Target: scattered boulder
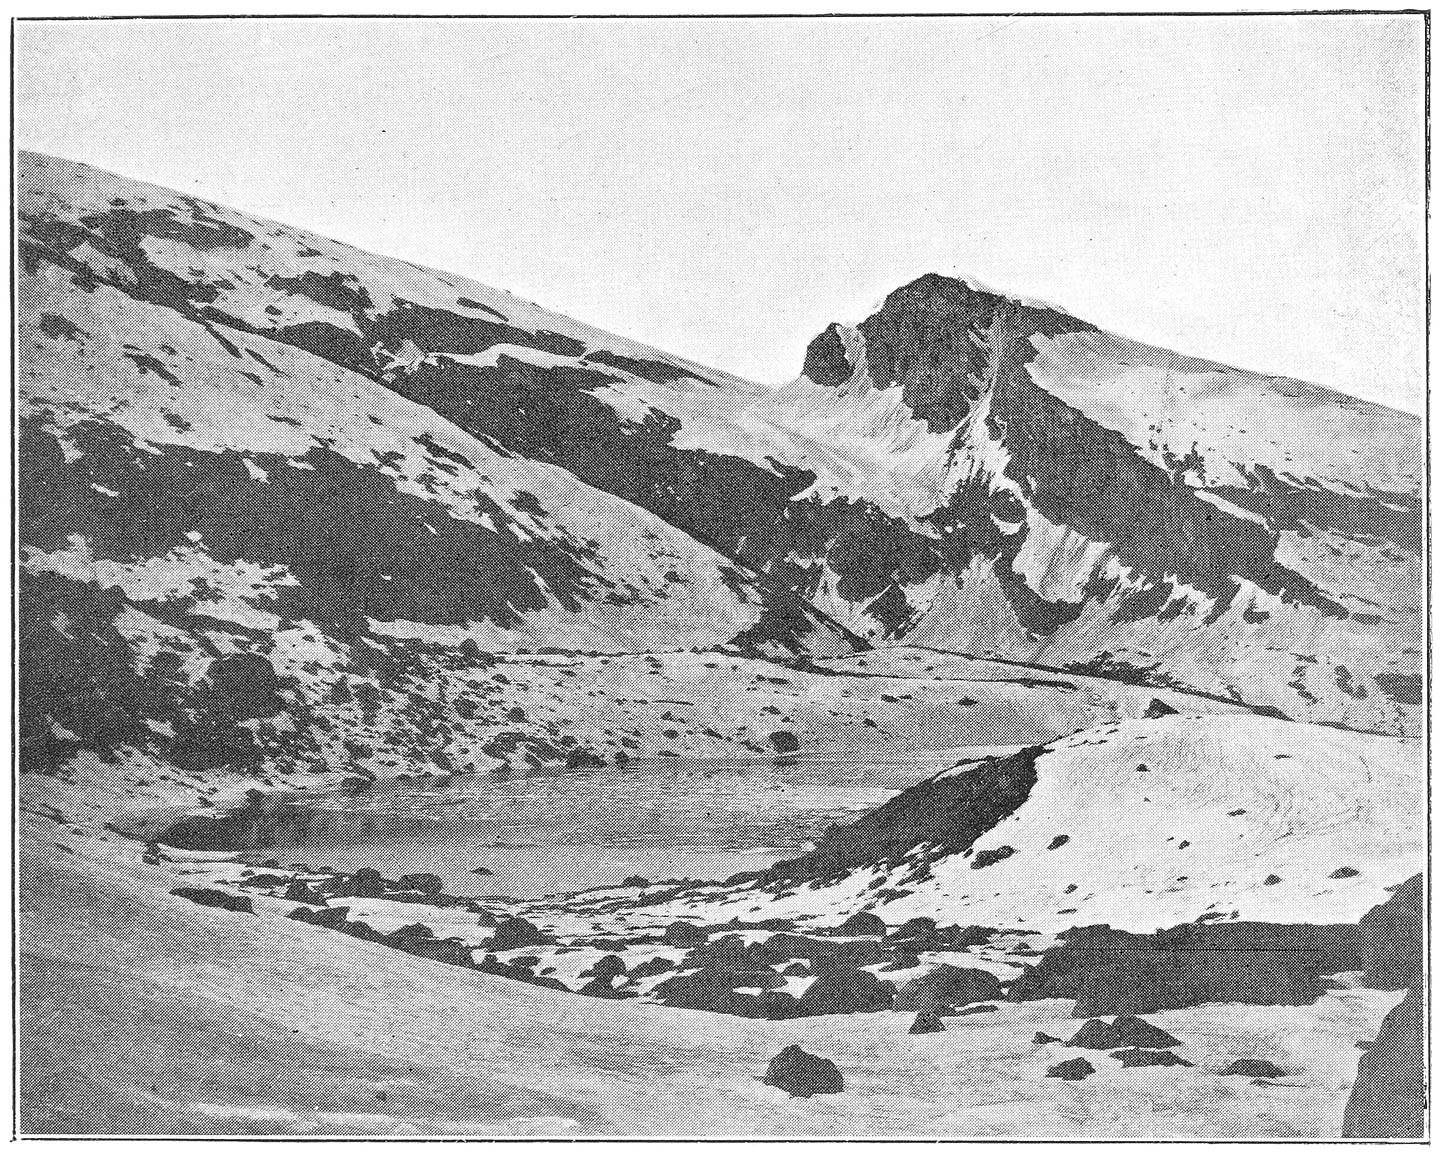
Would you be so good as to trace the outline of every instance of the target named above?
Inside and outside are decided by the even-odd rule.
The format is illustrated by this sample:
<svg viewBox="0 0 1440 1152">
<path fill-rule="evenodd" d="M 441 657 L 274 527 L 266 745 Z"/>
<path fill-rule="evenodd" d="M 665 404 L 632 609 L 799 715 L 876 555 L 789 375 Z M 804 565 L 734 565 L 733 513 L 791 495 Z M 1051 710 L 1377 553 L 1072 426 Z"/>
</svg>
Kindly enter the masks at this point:
<svg viewBox="0 0 1440 1152">
<path fill-rule="evenodd" d="M 1112 1024 L 1098 1019 L 1087 1020 L 1070 1040 L 1065 1042 L 1067 1046 L 1081 1047 L 1093 1049 L 1113 1049 L 1127 1047 L 1154 1049 L 1170 1048 L 1180 1044 L 1179 1040 L 1167 1032 L 1138 1017 L 1130 1016 L 1120 1016 Z"/>
<path fill-rule="evenodd" d="M 781 974 L 786 977 L 806 977 L 811 974 L 809 967 L 805 962 L 797 961 L 781 969 Z"/>
<path fill-rule="evenodd" d="M 799 739 L 793 732 L 786 730 L 778 730 L 770 734 L 769 739 L 776 752 L 782 754 L 790 754 L 799 750 Z"/>
<path fill-rule="evenodd" d="M 912 1035 L 919 1035 L 946 1031 L 945 1027 L 938 1013 L 931 1011 L 923 1011 L 917 1014 L 908 1033 Z"/>
<path fill-rule="evenodd" d="M 282 897 L 293 902 L 321 906 L 327 904 L 327 898 L 313 889 L 302 880 L 295 878 L 290 881 Z"/>
<path fill-rule="evenodd" d="M 416 891 L 426 896 L 437 896 L 443 891 L 443 881 L 439 876 L 432 874 L 413 874 L 403 876 L 398 883 L 400 888 L 412 891 Z"/>
<path fill-rule="evenodd" d="M 1043 1045 L 1053 1043 L 1060 1043 L 1059 1038 L 1050 1035 L 1042 1031 L 1037 1031 L 1034 1036 L 1032 1043 L 1036 1045 Z"/>
<path fill-rule="evenodd" d="M 182 887 L 172 890 L 172 894 L 204 906 L 245 913 L 254 913 L 250 897 L 231 894 L 218 889 L 190 887 Z"/>
<path fill-rule="evenodd" d="M 343 905 L 315 908 L 302 904 L 289 914 L 290 919 L 333 929 L 342 929 L 347 925 L 349 908 Z"/>
<path fill-rule="evenodd" d="M 768 1085 L 780 1088 L 794 1097 L 808 1098 L 817 1094 L 839 1093 L 843 1091 L 843 1077 L 836 1065 L 830 1060 L 807 1053 L 798 1045 L 789 1045 L 770 1061 L 763 1082 Z"/>
<path fill-rule="evenodd" d="M 1151 719 L 1180 714 L 1178 710 L 1158 698 L 1153 698 L 1143 714 L 1143 718 Z"/>
<path fill-rule="evenodd" d="M 631 979 L 637 979 L 671 970 L 675 968 L 674 962 L 664 957 L 654 957 L 636 965 L 630 972 Z"/>
<path fill-rule="evenodd" d="M 663 939 L 665 944 L 676 947 L 693 947 L 704 943 L 709 934 L 709 928 L 703 925 L 682 921 L 676 921 L 665 929 Z"/>
<path fill-rule="evenodd" d="M 386 884 L 378 870 L 368 867 L 362 867 L 352 876 L 346 889 L 341 893 L 348 896 L 368 898 L 377 898 L 385 896 Z"/>
<path fill-rule="evenodd" d="M 1008 845 L 1003 845 L 996 848 L 983 850 L 975 854 L 970 865 L 971 869 L 982 869 L 1009 858 L 1015 854 L 1016 849 Z"/>
<path fill-rule="evenodd" d="M 1271 1079 L 1289 1076 L 1288 1072 L 1267 1059 L 1251 1058 L 1242 1058 L 1234 1061 L 1225 1069 L 1218 1074 L 1222 1076 L 1241 1076 L 1253 1078 Z"/>
<path fill-rule="evenodd" d="M 493 930 L 493 935 L 486 945 L 491 951 L 500 952 L 523 947 L 531 947 L 550 942 L 550 938 L 540 931 L 536 926 L 522 918 L 514 917 L 498 923 Z"/>
<path fill-rule="evenodd" d="M 916 953 L 902 950 L 895 953 L 891 961 L 883 967 L 882 971 L 902 971 L 914 969 L 919 966 L 920 960 Z"/>
<path fill-rule="evenodd" d="M 1001 982 L 993 973 L 981 969 L 963 968 L 943 964 L 902 985 L 896 993 L 895 1005 L 897 1010 L 906 1011 L 943 1010 L 1001 998 L 1003 994 Z"/>
<path fill-rule="evenodd" d="M 881 962 L 886 954 L 881 940 L 866 937 L 847 939 L 823 938 L 787 933 L 775 933 L 764 944 L 773 953 L 776 963 L 798 959 L 814 961 L 822 957 L 840 964 L 855 967 Z"/>
<path fill-rule="evenodd" d="M 610 953 L 603 956 L 584 974 L 600 979 L 611 979 L 626 974 L 627 968 L 623 960 L 617 954 Z"/>
<path fill-rule="evenodd" d="M 1193 1067 L 1192 1063 L 1166 1049 L 1127 1048 L 1108 1053 L 1114 1058 L 1120 1061 L 1123 1067 L 1127 1068 L 1157 1066 L 1174 1066 Z"/>
<path fill-rule="evenodd" d="M 491 869 L 482 866 L 471 869 L 471 873 L 474 875 L 483 877 L 488 876 L 492 876 L 495 874 Z"/>
<path fill-rule="evenodd" d="M 865 911 L 859 911 L 850 917 L 834 931 L 836 935 L 853 937 L 860 936 L 885 936 L 888 930 L 887 923 L 875 914 Z"/>
<path fill-rule="evenodd" d="M 1088 1060 L 1082 1057 L 1078 1057 L 1052 1065 L 1046 1072 L 1046 1077 L 1054 1077 L 1070 1081 L 1078 1081 L 1083 1080 L 1094 1074 L 1095 1068 Z"/>
</svg>

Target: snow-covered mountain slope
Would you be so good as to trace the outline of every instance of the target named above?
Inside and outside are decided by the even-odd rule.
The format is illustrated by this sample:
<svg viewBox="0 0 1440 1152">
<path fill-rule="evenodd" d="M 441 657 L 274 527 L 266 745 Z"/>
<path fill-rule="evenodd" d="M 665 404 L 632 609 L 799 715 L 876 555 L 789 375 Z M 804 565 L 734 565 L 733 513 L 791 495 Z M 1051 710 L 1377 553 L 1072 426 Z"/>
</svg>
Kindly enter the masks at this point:
<svg viewBox="0 0 1440 1152">
<path fill-rule="evenodd" d="M 923 915 L 948 923 L 1018 926 L 1046 933 L 1092 923 L 1143 933 L 1199 919 L 1319 923 L 1353 922 L 1424 865 L 1423 755 L 1417 742 L 1251 716 L 1187 715 L 1104 724 L 1041 747 L 959 764 L 828 834 L 815 850 L 709 902 L 712 917 L 733 908 L 750 918 L 824 912 L 840 921 L 862 907 L 876 910 L 892 925 Z"/>
<path fill-rule="evenodd" d="M 878 312 L 855 328 L 831 327 L 811 344 L 803 381 L 826 386 L 852 405 L 861 394 L 888 417 L 900 405 L 945 445 L 926 474 L 907 461 L 913 430 L 905 435 L 906 474 L 926 477 L 911 501 L 940 542 L 944 572 L 917 596 L 918 582 L 905 590 L 911 610 L 900 630 L 912 642 L 1021 656 L 1050 664 L 1104 666 L 1239 696 L 1299 718 L 1393 732 L 1413 730 L 1420 716 L 1422 424 L 1418 418 L 1289 379 L 1263 377 L 1125 341 L 1055 309 L 1027 304 L 929 275 L 891 294 Z"/>
<path fill-rule="evenodd" d="M 48 304 L 31 315 L 40 332 L 21 354 L 76 356 L 96 332 L 125 331 L 107 354 L 160 408 L 199 375 L 263 408 L 277 396 L 312 396 L 306 413 L 274 412 L 289 451 L 332 453 L 364 472 L 428 469 L 437 492 L 494 480 L 494 509 L 474 505 L 478 530 L 408 519 L 398 549 L 430 531 L 484 539 L 517 597 L 504 608 L 449 580 L 447 548 L 413 595 L 378 571 L 353 592 L 410 624 L 471 630 L 483 647 L 551 642 L 627 648 L 652 619 L 684 638 L 676 647 L 739 639 L 757 648 L 821 652 L 897 640 L 1190 687 L 1309 720 L 1386 732 L 1415 731 L 1420 713 L 1419 420 L 1291 381 L 1262 378 L 1124 342 L 1062 312 L 929 275 L 899 290 L 857 328 L 831 327 L 812 344 L 800 379 L 778 387 L 752 384 L 599 331 L 496 290 L 65 161 L 22 155 L 20 167 L 21 258 Z M 441 449 L 369 442 L 355 430 L 309 434 L 315 399 L 345 393 L 338 419 L 408 420 Z M 482 517 L 513 535 L 528 509 L 527 493 L 571 546 L 548 537 L 497 546 Z M 223 443 L 242 486 L 240 454 L 275 444 L 277 420 L 257 413 L 247 440 Z M 255 458 L 253 488 L 266 497 L 304 477 Z M 157 407 L 147 426 L 186 445 Z M 615 605 L 632 579 L 645 590 L 632 605 Z M 274 567 L 274 555 L 251 548 L 239 558 Z M 84 401 L 58 424 L 83 426 Z M 52 555 L 71 546 L 61 537 L 41 549 Z M 433 599 L 432 611 L 392 601 Z"/>
</svg>

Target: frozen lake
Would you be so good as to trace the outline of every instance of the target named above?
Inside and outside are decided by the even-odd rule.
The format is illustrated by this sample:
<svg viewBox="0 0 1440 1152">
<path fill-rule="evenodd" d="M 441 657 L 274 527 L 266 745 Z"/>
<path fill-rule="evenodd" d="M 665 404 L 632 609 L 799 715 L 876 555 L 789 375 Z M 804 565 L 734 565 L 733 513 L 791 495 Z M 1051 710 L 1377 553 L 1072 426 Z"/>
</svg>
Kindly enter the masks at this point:
<svg viewBox="0 0 1440 1152">
<path fill-rule="evenodd" d="M 241 849 L 245 859 L 331 867 L 350 872 L 368 865 L 388 876 L 427 872 L 441 876 L 449 893 L 530 897 L 617 883 L 629 877 L 720 879 L 799 854 L 832 825 L 884 802 L 900 789 L 955 762 L 953 753 L 940 758 L 891 761 L 819 758 L 757 758 L 738 760 L 655 759 L 593 769 L 558 769 L 383 783 L 363 791 L 267 798 L 223 822 L 225 842 L 205 846 Z"/>
</svg>

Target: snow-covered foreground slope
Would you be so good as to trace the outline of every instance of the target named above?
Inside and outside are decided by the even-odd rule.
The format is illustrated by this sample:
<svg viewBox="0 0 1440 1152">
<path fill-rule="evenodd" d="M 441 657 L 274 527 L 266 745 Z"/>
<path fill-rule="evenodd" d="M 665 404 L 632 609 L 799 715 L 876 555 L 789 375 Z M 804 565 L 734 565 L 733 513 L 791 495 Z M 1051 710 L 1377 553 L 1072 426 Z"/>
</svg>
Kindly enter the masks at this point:
<svg viewBox="0 0 1440 1152">
<path fill-rule="evenodd" d="M 30 509 L 84 513 L 88 554 L 52 526 L 33 546 L 52 575 L 102 560 L 174 571 L 216 563 L 207 592 L 231 617 L 302 602 L 307 621 L 326 606 L 448 644 L 473 636 L 482 647 L 690 647 L 733 641 L 760 651 L 836 652 L 863 640 L 915 643 L 1191 687 L 1311 720 L 1382 732 L 1415 732 L 1420 717 L 1420 421 L 1291 380 L 1260 377 L 1123 341 L 1065 313 L 931 275 L 896 291 L 858 327 L 831 326 L 811 346 L 801 378 L 772 388 L 702 368 L 473 283 L 69 162 L 27 155 L 20 158 L 22 399 L 35 398 L 21 441 L 31 452 Z M 297 573 L 289 524 L 327 543 Z M 135 504 L 151 510 L 144 529 L 115 510 Z M 339 533 L 318 509 L 327 499 L 351 532 Z"/>
<path fill-rule="evenodd" d="M 1036 1030 L 1069 1037 L 1077 1025 L 1065 1000 L 1005 1005 L 994 1013 L 955 1020 L 941 1036 L 909 1036 L 909 1014 L 883 1013 L 770 1022 L 575 996 L 426 960 L 294 921 L 200 907 L 168 894 L 174 874 L 137 862 L 134 849 L 97 830 L 54 828 L 29 837 L 20 857 L 20 1126 L 28 1133 L 429 1136 L 512 1138 L 873 1138 L 1057 1137 L 1331 1137 L 1340 1130 L 1359 1040 L 1371 1038 L 1398 993 L 1338 989 L 1305 1009 L 1209 1006 L 1152 1017 L 1181 1039 L 1194 1068 L 1126 1069 L 1097 1053 L 1097 1075 L 1079 1085 L 1044 1076 L 1054 1059 L 1076 1052 L 1032 1045 Z M 836 1061 L 846 1080 L 842 1094 L 799 1100 L 758 1082 L 771 1056 L 794 1042 Z M 1270 1058 L 1294 1073 L 1282 1084 L 1216 1075 L 1239 1056 Z"/>
<path fill-rule="evenodd" d="M 1142 933 L 1202 919 L 1314 923 L 1353 922 L 1424 865 L 1424 766 L 1419 743 L 1249 716 L 1184 715 L 1100 725 L 1041 748 L 948 769 L 827 837 L 810 856 L 714 899 L 709 916 L 735 910 L 751 917 L 823 912 L 838 921 L 865 907 L 894 924 L 922 915 L 948 923 L 1018 926 L 1046 933 L 1091 923 Z M 974 780 L 984 780 L 978 794 L 964 790 Z"/>
</svg>

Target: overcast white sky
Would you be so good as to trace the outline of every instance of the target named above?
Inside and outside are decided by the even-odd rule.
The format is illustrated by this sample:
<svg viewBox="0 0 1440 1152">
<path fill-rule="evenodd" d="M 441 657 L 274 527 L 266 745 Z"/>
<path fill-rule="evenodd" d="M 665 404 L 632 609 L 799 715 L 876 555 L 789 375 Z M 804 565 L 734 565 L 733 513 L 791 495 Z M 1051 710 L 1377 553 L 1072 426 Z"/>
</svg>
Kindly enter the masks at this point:
<svg viewBox="0 0 1440 1152">
<path fill-rule="evenodd" d="M 1053 300 L 1107 329 L 1255 370 L 1295 375 L 1415 411 L 1424 398 L 1423 26 L 1419 17 L 1285 17 L 843 19 L 644 21 L 286 21 L 21 23 L 17 28 L 16 129 L 19 145 L 78 159 L 492 284 L 643 341 L 759 380 L 797 375 L 807 343 L 830 320 L 858 321 L 891 289 L 930 269 Z"/>
</svg>

